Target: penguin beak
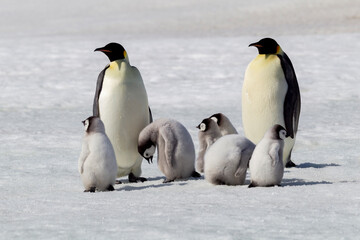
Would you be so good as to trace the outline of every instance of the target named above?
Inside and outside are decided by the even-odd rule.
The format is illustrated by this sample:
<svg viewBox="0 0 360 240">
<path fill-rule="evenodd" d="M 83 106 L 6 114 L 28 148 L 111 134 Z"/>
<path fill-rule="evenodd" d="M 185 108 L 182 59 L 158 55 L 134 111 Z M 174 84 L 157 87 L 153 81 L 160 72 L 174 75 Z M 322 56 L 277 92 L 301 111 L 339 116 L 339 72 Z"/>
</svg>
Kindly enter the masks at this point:
<svg viewBox="0 0 360 240">
<path fill-rule="evenodd" d="M 260 47 L 264 47 L 257 42 L 255 43 L 253 43 L 248 46 L 249 47 L 254 46 L 258 48 Z"/>
<path fill-rule="evenodd" d="M 153 163 L 153 156 L 150 157 L 146 159 L 150 165 L 151 162 L 152 163 Z"/>
<path fill-rule="evenodd" d="M 111 51 L 107 49 L 106 50 L 103 46 L 102 48 L 97 48 L 93 51 L 95 52 L 96 51 L 100 51 L 105 53 L 108 52 L 106 53 L 111 53 Z"/>
<path fill-rule="evenodd" d="M 197 127 L 196 125 L 196 128 L 200 129 L 200 123 Z"/>
</svg>

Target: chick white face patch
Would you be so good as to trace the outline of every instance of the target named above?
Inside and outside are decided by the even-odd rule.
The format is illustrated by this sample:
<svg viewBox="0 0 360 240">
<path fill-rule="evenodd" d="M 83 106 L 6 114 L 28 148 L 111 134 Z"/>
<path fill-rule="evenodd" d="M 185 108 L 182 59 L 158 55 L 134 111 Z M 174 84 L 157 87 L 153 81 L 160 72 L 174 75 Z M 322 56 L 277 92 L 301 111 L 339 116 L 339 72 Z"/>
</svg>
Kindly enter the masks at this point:
<svg viewBox="0 0 360 240">
<path fill-rule="evenodd" d="M 279 135 L 279 136 L 281 139 L 285 139 L 286 138 L 286 134 L 287 134 L 285 130 L 280 130 Z"/>
<path fill-rule="evenodd" d="M 205 123 L 201 123 L 200 125 L 200 129 L 199 127 L 200 131 L 205 131 L 206 129 L 206 124 Z"/>
<path fill-rule="evenodd" d="M 156 148 L 153 144 L 152 146 L 144 151 L 144 157 L 147 158 L 148 158 L 154 155 Z"/>
<path fill-rule="evenodd" d="M 218 123 L 218 119 L 215 117 L 211 117 L 212 120 L 216 123 Z"/>
<path fill-rule="evenodd" d="M 89 120 L 88 119 L 84 121 L 84 127 L 85 131 L 87 131 L 89 127 Z"/>
</svg>

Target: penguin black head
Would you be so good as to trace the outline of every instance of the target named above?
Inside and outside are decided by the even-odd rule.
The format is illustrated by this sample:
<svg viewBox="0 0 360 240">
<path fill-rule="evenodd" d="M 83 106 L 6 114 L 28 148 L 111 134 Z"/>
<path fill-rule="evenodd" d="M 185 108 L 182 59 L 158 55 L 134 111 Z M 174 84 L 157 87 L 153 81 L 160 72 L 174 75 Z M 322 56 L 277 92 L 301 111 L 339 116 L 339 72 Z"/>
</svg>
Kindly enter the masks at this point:
<svg viewBox="0 0 360 240">
<path fill-rule="evenodd" d="M 84 126 L 86 133 L 97 132 L 104 132 L 104 126 L 102 122 L 99 117 L 93 116 L 91 116 L 89 117 L 83 121 L 82 122 Z"/>
<path fill-rule="evenodd" d="M 211 116 L 209 117 L 212 119 L 218 124 L 216 125 L 221 125 L 222 119 L 223 114 L 221 113 L 216 113 L 218 114 L 214 114 Z"/>
<path fill-rule="evenodd" d="M 153 162 L 153 156 L 155 152 L 156 146 L 151 140 L 148 141 L 138 145 L 138 151 L 141 156 L 142 156 L 147 160 L 149 164 Z"/>
<path fill-rule="evenodd" d="M 287 136 L 288 138 L 285 128 L 280 125 L 277 124 L 272 127 L 273 133 L 274 134 L 272 134 L 275 139 L 280 139 L 284 140 Z"/>
<path fill-rule="evenodd" d="M 249 47 L 252 46 L 253 46 L 257 47 L 259 54 L 277 54 L 280 49 L 280 47 L 276 41 L 274 39 L 270 38 L 264 38 L 259 41 L 255 43 L 250 44 Z"/>
<path fill-rule="evenodd" d="M 112 42 L 101 48 L 98 48 L 93 51 L 100 51 L 107 55 L 108 59 L 109 57 L 110 62 L 127 58 L 127 54 L 126 51 L 122 45 L 117 43 Z"/>
<path fill-rule="evenodd" d="M 205 132 L 210 129 L 211 123 L 215 123 L 214 120 L 213 120 L 210 118 L 205 118 L 207 119 L 203 119 L 202 121 L 197 127 L 200 131 Z"/>
</svg>

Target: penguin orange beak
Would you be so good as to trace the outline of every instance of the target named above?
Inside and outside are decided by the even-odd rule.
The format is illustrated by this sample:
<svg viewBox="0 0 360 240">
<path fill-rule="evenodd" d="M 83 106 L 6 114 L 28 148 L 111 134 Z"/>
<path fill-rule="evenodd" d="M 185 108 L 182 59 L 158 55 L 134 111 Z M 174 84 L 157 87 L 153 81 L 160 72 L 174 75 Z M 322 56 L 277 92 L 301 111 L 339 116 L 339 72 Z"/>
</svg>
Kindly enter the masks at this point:
<svg viewBox="0 0 360 240">
<path fill-rule="evenodd" d="M 249 47 L 254 46 L 258 48 L 260 47 L 264 47 L 257 42 L 255 43 L 253 43 L 248 46 Z"/>
<path fill-rule="evenodd" d="M 93 51 L 95 52 L 96 51 L 100 51 L 105 53 L 106 52 L 111 53 L 111 51 L 107 49 L 103 48 L 98 48 Z"/>
</svg>

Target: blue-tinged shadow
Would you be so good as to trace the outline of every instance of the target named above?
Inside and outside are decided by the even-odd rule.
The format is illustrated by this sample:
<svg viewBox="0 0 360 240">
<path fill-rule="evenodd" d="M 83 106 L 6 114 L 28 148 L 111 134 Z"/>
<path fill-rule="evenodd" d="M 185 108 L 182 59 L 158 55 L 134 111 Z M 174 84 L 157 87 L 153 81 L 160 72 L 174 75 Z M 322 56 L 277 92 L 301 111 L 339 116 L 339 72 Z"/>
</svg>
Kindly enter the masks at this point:
<svg viewBox="0 0 360 240">
<path fill-rule="evenodd" d="M 329 184 L 333 184 L 332 182 L 324 181 L 308 181 L 301 179 L 294 178 L 290 179 L 283 179 L 281 183 L 282 186 L 299 186 L 314 185 Z"/>
<path fill-rule="evenodd" d="M 181 179 L 166 183 L 160 182 L 162 183 L 156 183 L 149 185 L 145 186 L 141 186 L 139 182 L 137 186 L 137 183 L 129 183 L 125 181 L 121 184 L 117 184 L 116 187 L 116 191 L 130 191 L 147 189 L 156 188 L 168 187 L 174 185 L 181 186 L 189 184 L 186 182 L 191 181 L 203 180 L 205 178 L 202 176 L 198 178 Z M 147 182 L 162 180 L 165 180 L 165 177 L 152 177 L 148 178 L 147 177 Z"/>
<path fill-rule="evenodd" d="M 298 165 L 297 164 L 296 168 L 318 168 L 333 167 L 341 166 L 341 165 L 333 163 L 328 164 L 324 164 L 308 163 L 303 163 Z"/>
</svg>

